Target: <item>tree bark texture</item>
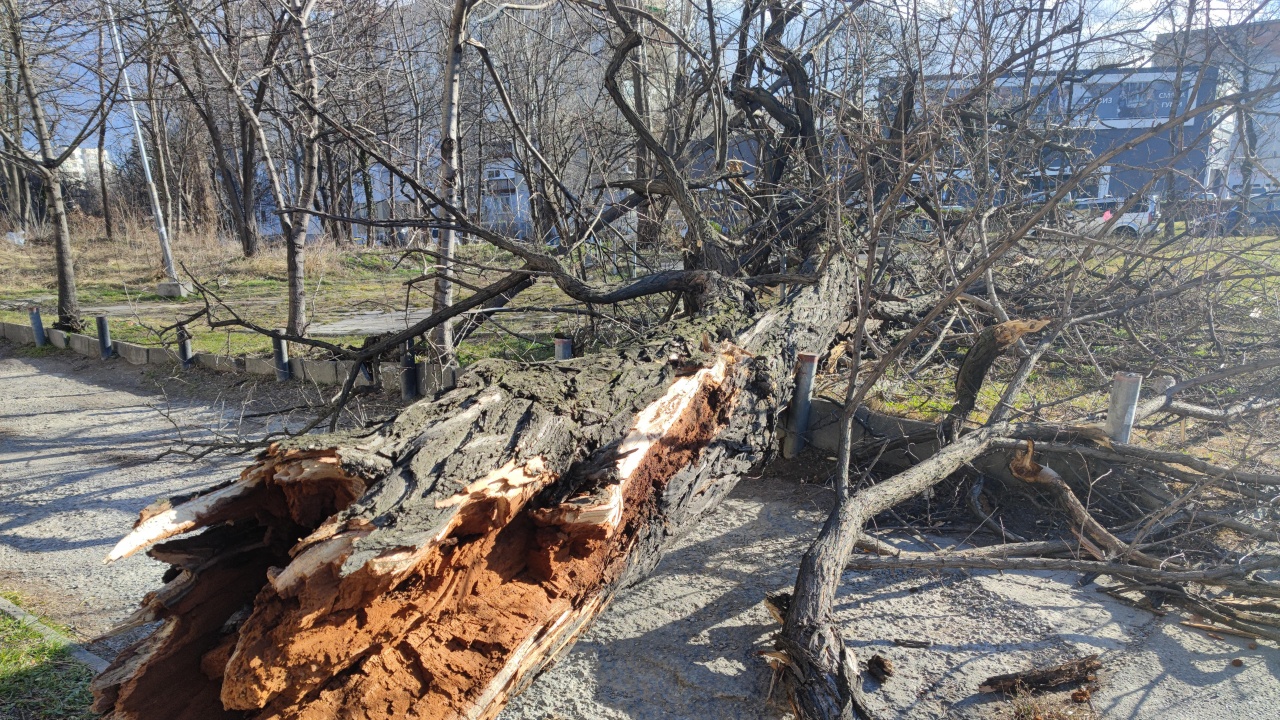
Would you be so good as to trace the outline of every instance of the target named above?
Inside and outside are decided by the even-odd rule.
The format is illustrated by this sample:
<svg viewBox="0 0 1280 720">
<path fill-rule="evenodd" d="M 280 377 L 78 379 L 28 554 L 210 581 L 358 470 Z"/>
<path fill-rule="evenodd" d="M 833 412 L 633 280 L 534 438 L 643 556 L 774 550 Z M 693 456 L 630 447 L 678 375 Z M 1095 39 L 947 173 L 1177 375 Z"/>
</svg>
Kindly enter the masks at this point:
<svg viewBox="0 0 1280 720">
<path fill-rule="evenodd" d="M 374 435 L 310 437 L 270 448 L 236 480 L 198 495 L 154 504 L 110 557 L 124 557 L 154 542 L 150 555 L 173 565 L 164 588 L 147 596 L 134 622 L 163 621 L 158 630 L 121 655 L 95 683 L 96 708 L 114 718 L 490 718 L 573 642 L 621 588 L 652 570 L 670 541 L 727 495 L 741 475 L 773 453 L 780 400 L 789 396 L 796 353 L 824 351 L 850 307 L 853 269 L 837 255 L 818 284 L 798 287 L 773 309 L 755 313 L 725 302 L 716 313 L 681 321 L 650 342 L 569 362 L 526 364 L 492 360 L 477 363 L 451 392 L 435 401 L 417 403 Z"/>
<path fill-rule="evenodd" d="M 1068 683 L 1084 682 L 1093 679 L 1096 672 L 1103 667 L 1098 655 L 1094 654 L 1086 657 L 1046 668 L 989 677 L 981 684 L 980 689 L 985 692 L 1001 692 L 1012 694 L 1016 692 L 1052 688 Z"/>
<path fill-rule="evenodd" d="M 22 17 L 16 4 L 10 1 L 5 4 L 9 17 L 8 27 L 12 53 L 32 117 L 32 128 L 39 146 L 40 160 L 38 171 L 46 192 L 50 217 L 55 237 L 55 259 L 58 289 L 58 327 L 74 332 L 82 329 L 67 213 L 56 165 L 58 154 L 53 145 L 52 133 L 39 92 L 36 86 L 21 27 Z"/>
<path fill-rule="evenodd" d="M 470 13 L 476 0 L 455 0 L 449 27 L 447 51 L 444 63 L 442 84 L 445 92 L 441 106 L 441 134 L 440 149 L 441 169 L 440 196 L 448 205 L 457 206 L 460 195 L 459 188 L 462 163 L 460 123 L 462 63 Z M 450 277 L 457 232 L 452 228 L 440 228 L 439 235 L 437 275 L 433 290 L 433 311 L 438 312 L 452 303 L 453 287 Z M 451 322 L 446 322 L 431 330 L 429 337 L 441 363 L 448 365 L 454 362 L 454 343 Z"/>
<path fill-rule="evenodd" d="M 983 427 L 958 440 L 922 462 L 845 500 L 828 518 L 814 543 L 802 558 L 797 583 L 777 646 L 788 658 L 783 678 L 793 706 L 801 718 L 844 718 L 867 717 L 860 698 L 861 686 L 856 662 L 846 649 L 841 630 L 831 613 L 840 579 L 853 548 L 862 535 L 865 524 L 877 514 L 895 506 L 943 480 L 967 462 L 982 454 L 1008 425 Z"/>
</svg>

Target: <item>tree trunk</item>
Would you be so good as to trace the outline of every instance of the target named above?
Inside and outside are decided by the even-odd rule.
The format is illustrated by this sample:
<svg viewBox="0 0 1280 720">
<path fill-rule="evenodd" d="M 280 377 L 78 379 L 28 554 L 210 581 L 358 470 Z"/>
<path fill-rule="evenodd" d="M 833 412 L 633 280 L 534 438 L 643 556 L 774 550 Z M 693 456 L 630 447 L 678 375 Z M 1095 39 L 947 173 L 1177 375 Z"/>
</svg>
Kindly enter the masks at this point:
<svg viewBox="0 0 1280 720">
<path fill-rule="evenodd" d="M 181 228 L 176 224 L 170 181 L 170 169 L 167 136 L 167 125 L 157 98 L 158 71 L 153 61 L 149 59 L 147 73 L 148 90 L 147 105 L 151 121 L 149 127 L 153 150 L 152 156 L 155 164 L 155 184 L 158 190 L 160 203 L 163 210 L 163 218 L 169 237 L 175 237 Z"/>
<path fill-rule="evenodd" d="M 158 540 L 208 527 L 204 533 L 158 544 L 149 554 L 173 565 L 167 586 L 146 598 L 135 622 L 164 621 L 157 631 L 123 653 L 95 683 L 96 708 L 119 717 L 209 718 L 222 717 L 490 718 L 572 644 L 621 588 L 650 572 L 672 539 L 727 495 L 741 475 L 773 453 L 781 399 L 789 396 L 796 353 L 825 351 L 851 303 L 852 267 L 837 255 L 818 285 L 800 287 L 772 310 L 755 316 L 726 301 L 711 315 L 683 320 L 655 339 L 623 350 L 563 362 L 527 364 L 493 360 L 477 363 L 441 400 L 412 405 L 386 429 L 373 435 L 314 437 L 272 447 L 236 481 L 202 494 L 154 505 L 111 555 L 120 558 Z"/>
<path fill-rule="evenodd" d="M 62 191 L 55 164 L 57 155 L 52 143 L 52 136 L 41 99 L 33 78 L 25 43 L 20 26 L 20 15 L 14 2 L 7 2 L 7 8 L 10 17 L 9 32 L 14 59 L 32 116 L 32 126 L 40 151 L 41 165 L 38 172 L 45 188 L 55 236 L 55 258 L 58 287 L 58 316 L 57 327 L 74 332 L 82 330 L 79 308 L 69 228 Z"/>
<path fill-rule="evenodd" d="M 319 171 L 319 122 L 315 108 L 320 106 L 319 76 L 310 35 L 310 14 L 315 3 L 294 0 L 291 9 L 302 57 L 303 87 L 307 101 L 304 105 L 300 125 L 303 131 L 302 166 L 299 171 L 298 190 L 295 205 L 299 210 L 292 213 L 286 248 L 288 291 L 289 300 L 287 329 L 290 334 L 301 335 L 306 331 L 304 278 L 305 274 L 305 245 L 311 217 L 309 210 L 313 206 L 317 190 Z"/>
<path fill-rule="evenodd" d="M 105 150 L 106 121 L 99 127 L 97 155 L 97 165 L 104 223 L 105 238 L 109 242 L 114 241 L 114 231 L 112 213 L 110 205 L 111 201 L 109 190 L 109 183 L 106 173 Z"/>
<path fill-rule="evenodd" d="M 257 220 L 256 163 L 256 134 L 250 131 L 250 124 L 243 109 L 238 108 L 241 118 L 239 135 L 242 145 L 240 161 L 239 203 L 244 213 L 245 225 L 242 231 L 242 244 L 246 258 L 257 254 L 260 243 Z M 266 84 L 263 80 L 260 84 L 259 94 Z"/>
<path fill-rule="evenodd" d="M 467 33 L 466 28 L 475 0 L 455 0 L 449 28 L 443 78 L 445 96 L 441 106 L 441 199 L 455 207 L 459 204 L 459 174 L 462 162 L 459 133 L 460 100 L 463 48 Z M 451 228 L 441 228 L 439 234 L 439 258 L 437 266 L 438 273 L 433 290 L 433 311 L 438 312 L 453 302 L 453 285 L 448 276 L 452 271 L 452 259 L 456 242 L 456 231 Z M 451 323 L 447 322 L 432 330 L 429 337 L 441 364 L 450 365 L 454 360 L 454 346 Z"/>
<path fill-rule="evenodd" d="M 114 234 L 105 159 L 105 144 L 107 125 L 106 111 L 104 108 L 104 116 L 97 133 L 97 167 L 103 214 L 105 238 L 109 242 L 114 241 Z M 99 66 L 104 66 L 104 32 L 99 28 L 98 35 L 97 53 Z M 100 95 L 106 104 L 105 78 L 99 76 L 98 86 Z"/>
</svg>

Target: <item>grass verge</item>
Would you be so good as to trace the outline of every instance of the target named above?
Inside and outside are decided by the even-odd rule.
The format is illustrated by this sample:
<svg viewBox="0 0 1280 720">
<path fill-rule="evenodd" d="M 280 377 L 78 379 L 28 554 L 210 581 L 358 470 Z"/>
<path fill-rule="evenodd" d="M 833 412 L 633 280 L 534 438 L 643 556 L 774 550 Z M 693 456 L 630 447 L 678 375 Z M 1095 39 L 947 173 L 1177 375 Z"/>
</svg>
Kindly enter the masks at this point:
<svg viewBox="0 0 1280 720">
<path fill-rule="evenodd" d="M 89 710 L 92 699 L 89 684 L 93 674 L 91 670 L 71 657 L 68 648 L 49 640 L 27 624 L 0 612 L 0 718 L 19 720 L 86 720 L 97 716 Z M 17 598 L 6 593 L 4 597 L 16 603 Z"/>
</svg>

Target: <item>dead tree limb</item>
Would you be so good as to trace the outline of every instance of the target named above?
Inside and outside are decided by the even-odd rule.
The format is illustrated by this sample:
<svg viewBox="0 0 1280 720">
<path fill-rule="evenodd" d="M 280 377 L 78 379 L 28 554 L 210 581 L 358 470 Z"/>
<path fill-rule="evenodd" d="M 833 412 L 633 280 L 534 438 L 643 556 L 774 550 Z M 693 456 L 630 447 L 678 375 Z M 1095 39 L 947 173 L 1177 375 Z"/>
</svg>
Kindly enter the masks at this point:
<svg viewBox="0 0 1280 720">
<path fill-rule="evenodd" d="M 1161 568 L 1168 564 L 1141 552 L 1117 538 L 1097 521 L 1079 500 L 1071 489 L 1055 471 L 1034 461 L 1034 441 L 1026 440 L 1025 449 L 1015 456 L 1010 468 L 1016 478 L 1049 490 L 1078 527 L 1091 538 L 1101 544 L 1112 557 L 1131 558 L 1138 564 L 1151 568 Z"/>
<path fill-rule="evenodd" d="M 812 547 L 803 556 L 789 614 L 777 641 L 777 648 L 788 656 L 783 681 L 793 704 L 803 718 L 841 718 L 870 717 L 859 699 L 860 684 L 856 662 L 847 650 L 832 611 L 840 578 L 866 523 L 873 517 L 942 481 L 964 464 L 982 454 L 993 440 L 1009 430 L 1009 425 L 1001 424 L 979 429 L 948 446 L 926 460 L 845 500 L 828 518 Z"/>
<path fill-rule="evenodd" d="M 1057 558 L 967 555 L 962 553 L 927 553 L 903 552 L 896 557 L 855 556 L 846 566 L 852 569 L 869 570 L 904 568 L 921 569 L 973 569 L 1077 572 L 1136 579 L 1149 582 L 1183 584 L 1191 583 L 1222 588 L 1241 595 L 1264 597 L 1280 597 L 1280 584 L 1248 579 L 1249 574 L 1258 570 L 1273 568 L 1279 563 L 1274 557 L 1249 565 L 1199 570 L 1163 570 L 1113 562 Z"/>
<path fill-rule="evenodd" d="M 1051 667 L 989 677 L 979 686 L 982 692 L 996 692 L 1013 693 L 1021 689 L 1031 690 L 1053 688 L 1064 684 L 1084 682 L 1093 679 L 1094 673 L 1103 667 L 1097 654 Z"/>
<path fill-rule="evenodd" d="M 972 412 L 989 368 L 1004 350 L 1018 341 L 1023 335 L 1041 330 L 1049 325 L 1050 319 L 1038 320 L 1012 320 L 987 327 L 979 335 L 978 339 L 966 354 L 956 379 L 956 402 L 948 414 L 957 422 L 962 422 Z"/>
</svg>

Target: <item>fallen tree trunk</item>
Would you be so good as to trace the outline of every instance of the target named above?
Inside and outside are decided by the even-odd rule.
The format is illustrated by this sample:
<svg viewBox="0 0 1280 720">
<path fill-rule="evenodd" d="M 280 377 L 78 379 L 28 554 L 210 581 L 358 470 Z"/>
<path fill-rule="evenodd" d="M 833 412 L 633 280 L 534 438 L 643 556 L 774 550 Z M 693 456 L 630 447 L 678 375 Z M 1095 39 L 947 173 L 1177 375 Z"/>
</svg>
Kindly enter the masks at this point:
<svg viewBox="0 0 1280 720">
<path fill-rule="evenodd" d="M 837 255 L 814 286 L 798 286 L 776 308 L 753 316 L 735 307 L 681 322 L 648 345 L 561 363 L 480 362 L 441 400 L 413 405 L 377 434 L 306 437 L 270 449 L 236 481 L 203 493 L 152 506 L 110 557 L 123 557 L 159 541 L 149 554 L 172 565 L 163 589 L 148 596 L 132 624 L 162 619 L 159 629 L 123 653 L 95 683 L 95 709 L 114 718 L 489 718 L 571 644 L 622 587 L 653 569 L 670 539 L 726 496 L 741 475 L 773 452 L 780 399 L 788 396 L 796 353 L 824 351 L 850 308 L 853 269 Z"/>
</svg>

